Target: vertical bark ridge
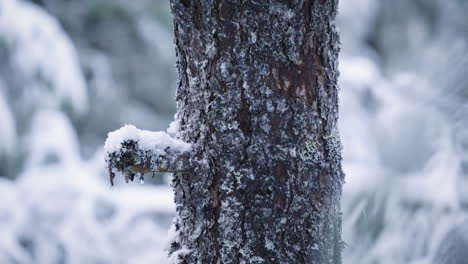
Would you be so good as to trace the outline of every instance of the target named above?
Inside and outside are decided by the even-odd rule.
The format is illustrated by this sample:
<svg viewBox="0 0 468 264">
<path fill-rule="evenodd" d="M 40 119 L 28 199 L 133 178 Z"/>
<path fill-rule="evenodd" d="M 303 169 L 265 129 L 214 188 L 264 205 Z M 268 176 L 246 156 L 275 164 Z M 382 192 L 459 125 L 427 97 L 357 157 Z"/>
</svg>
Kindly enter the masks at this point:
<svg viewBox="0 0 468 264">
<path fill-rule="evenodd" d="M 341 168 L 341 146 L 337 129 L 338 106 L 337 61 L 339 42 L 334 23 L 337 5 L 335 0 L 254 1 L 212 0 L 189 1 L 171 0 L 171 6 L 174 16 L 175 42 L 178 61 L 179 81 L 177 95 L 178 117 L 181 121 L 181 138 L 193 145 L 190 161 L 191 175 L 175 173 L 173 183 L 179 222 L 178 227 L 180 246 L 192 250 L 181 257 L 185 263 L 341 263 L 341 217 L 340 200 L 343 175 Z"/>
</svg>

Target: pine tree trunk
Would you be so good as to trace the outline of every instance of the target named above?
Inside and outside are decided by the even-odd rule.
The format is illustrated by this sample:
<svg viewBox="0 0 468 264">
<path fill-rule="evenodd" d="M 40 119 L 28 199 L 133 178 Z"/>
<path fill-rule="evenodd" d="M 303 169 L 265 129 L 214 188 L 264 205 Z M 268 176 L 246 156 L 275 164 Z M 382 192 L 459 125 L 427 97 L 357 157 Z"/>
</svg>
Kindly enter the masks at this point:
<svg viewBox="0 0 468 264">
<path fill-rule="evenodd" d="M 338 0 L 261 0 L 170 0 L 174 16 L 175 40 L 178 62 L 179 82 L 177 94 L 178 118 L 181 123 L 180 138 L 193 146 L 190 156 L 190 173 L 175 173 L 173 180 L 178 217 L 175 226 L 177 236 L 171 246 L 171 258 L 187 263 L 341 263 L 341 222 L 340 199 L 344 176 L 341 169 L 341 147 L 337 129 L 338 107 L 337 89 L 339 40 L 334 23 Z"/>
</svg>

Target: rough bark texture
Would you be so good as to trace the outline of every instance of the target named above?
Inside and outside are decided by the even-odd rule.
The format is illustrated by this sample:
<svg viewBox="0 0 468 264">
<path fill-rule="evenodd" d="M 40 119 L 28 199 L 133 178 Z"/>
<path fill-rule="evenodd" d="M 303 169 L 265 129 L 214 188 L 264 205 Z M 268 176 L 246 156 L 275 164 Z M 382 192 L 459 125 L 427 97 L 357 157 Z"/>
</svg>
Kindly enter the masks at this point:
<svg viewBox="0 0 468 264">
<path fill-rule="evenodd" d="M 344 176 L 341 169 L 341 146 L 337 129 L 338 105 L 337 88 L 339 40 L 334 24 L 338 0 L 196 0 L 170 0 L 174 16 L 175 40 L 178 61 L 179 83 L 177 95 L 178 117 L 182 123 L 179 138 L 194 145 L 190 157 L 190 173 L 175 173 L 173 180 L 178 217 L 175 224 L 177 235 L 171 249 L 173 259 L 178 258 L 183 263 L 341 263 L 341 223 L 340 198 Z"/>
</svg>

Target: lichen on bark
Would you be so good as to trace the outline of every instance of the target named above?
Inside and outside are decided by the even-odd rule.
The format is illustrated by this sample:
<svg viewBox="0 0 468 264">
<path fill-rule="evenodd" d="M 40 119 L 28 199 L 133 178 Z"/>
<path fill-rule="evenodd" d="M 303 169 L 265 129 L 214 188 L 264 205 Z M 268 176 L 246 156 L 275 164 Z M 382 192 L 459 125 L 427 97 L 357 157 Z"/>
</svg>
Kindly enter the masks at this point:
<svg viewBox="0 0 468 264">
<path fill-rule="evenodd" d="M 169 157 L 169 164 L 184 164 L 175 170 L 172 185 L 174 189 L 177 214 L 173 229 L 176 236 L 169 248 L 169 257 L 183 263 L 294 263 L 341 264 L 341 217 L 340 200 L 344 175 L 341 168 L 341 145 L 337 128 L 338 110 L 337 61 L 339 49 L 339 40 L 334 23 L 337 7 L 337 0 L 269 0 L 265 1 L 243 0 L 201 0 L 197 1 L 171 0 L 179 77 L 176 101 L 180 126 L 176 139 L 191 145 L 190 151 L 155 156 L 153 152 L 139 149 L 137 142 L 124 142 L 126 151 L 110 157 L 110 167 L 133 173 L 135 165 L 155 171 L 164 163 L 160 159 Z"/>
<path fill-rule="evenodd" d="M 183 259 L 184 263 L 340 263 L 341 231 L 340 200 L 343 175 L 341 168 L 341 147 L 337 130 L 338 102 L 337 91 L 337 61 L 339 42 L 334 23 L 338 1 L 250 1 L 208 0 L 194 1 L 172 0 L 171 6 L 174 17 L 175 41 L 178 61 L 179 81 L 177 96 L 178 116 L 181 121 L 181 139 L 194 145 L 191 156 L 189 174 L 175 174 L 173 180 L 179 225 L 179 245 L 192 249 Z"/>
</svg>

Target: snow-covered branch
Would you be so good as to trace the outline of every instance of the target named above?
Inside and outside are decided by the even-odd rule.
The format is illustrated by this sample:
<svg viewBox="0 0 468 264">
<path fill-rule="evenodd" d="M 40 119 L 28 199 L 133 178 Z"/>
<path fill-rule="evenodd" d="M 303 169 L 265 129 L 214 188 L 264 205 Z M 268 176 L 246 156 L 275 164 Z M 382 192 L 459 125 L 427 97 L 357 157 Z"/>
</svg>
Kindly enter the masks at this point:
<svg viewBox="0 0 468 264">
<path fill-rule="evenodd" d="M 105 149 L 106 161 L 109 173 L 111 186 L 116 174 L 120 173 L 124 175 L 126 181 L 133 181 L 136 175 L 142 178 L 145 173 L 168 172 L 188 172 L 189 153 L 191 146 L 189 144 L 174 138 L 165 132 L 155 132 L 140 130 L 131 125 L 127 125 L 109 134 L 105 144 Z"/>
</svg>

